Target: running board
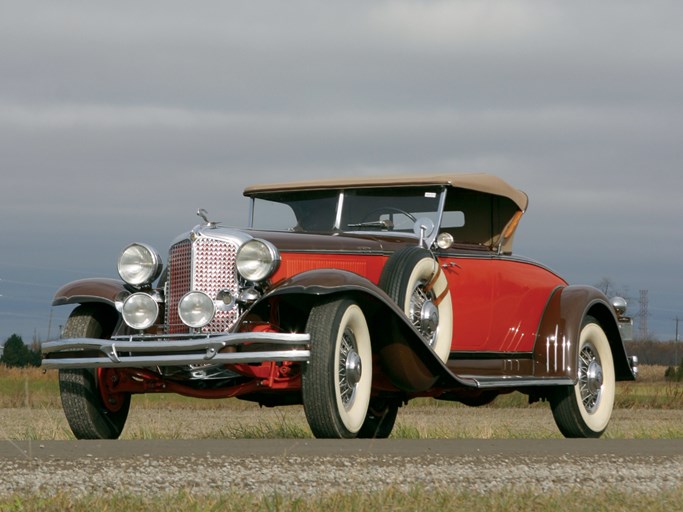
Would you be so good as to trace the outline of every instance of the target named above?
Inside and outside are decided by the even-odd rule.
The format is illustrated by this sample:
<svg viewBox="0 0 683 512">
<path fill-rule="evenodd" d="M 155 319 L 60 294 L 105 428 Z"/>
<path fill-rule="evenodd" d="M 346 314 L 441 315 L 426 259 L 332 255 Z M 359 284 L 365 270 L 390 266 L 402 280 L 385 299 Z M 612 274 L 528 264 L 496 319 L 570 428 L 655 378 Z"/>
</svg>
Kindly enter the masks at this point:
<svg viewBox="0 0 683 512">
<path fill-rule="evenodd" d="M 537 378 L 525 376 L 517 377 L 515 376 L 497 377 L 474 375 L 456 375 L 460 379 L 474 382 L 474 387 L 482 389 L 505 388 L 537 387 L 556 386 L 572 386 L 576 383 L 571 379 L 566 377 L 551 377 Z"/>
</svg>

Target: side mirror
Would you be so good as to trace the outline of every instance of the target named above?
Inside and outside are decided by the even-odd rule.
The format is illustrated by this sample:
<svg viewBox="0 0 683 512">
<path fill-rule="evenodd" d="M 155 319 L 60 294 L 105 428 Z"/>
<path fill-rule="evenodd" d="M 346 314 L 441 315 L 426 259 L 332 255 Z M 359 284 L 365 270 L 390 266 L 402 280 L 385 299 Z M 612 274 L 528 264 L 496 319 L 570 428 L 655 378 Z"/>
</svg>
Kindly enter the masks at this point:
<svg viewBox="0 0 683 512">
<path fill-rule="evenodd" d="M 421 217 L 416 220 L 413 227 L 413 230 L 416 235 L 419 236 L 419 245 L 423 246 L 425 245 L 424 241 L 434 232 L 435 226 L 434 222 L 428 217 Z"/>
</svg>

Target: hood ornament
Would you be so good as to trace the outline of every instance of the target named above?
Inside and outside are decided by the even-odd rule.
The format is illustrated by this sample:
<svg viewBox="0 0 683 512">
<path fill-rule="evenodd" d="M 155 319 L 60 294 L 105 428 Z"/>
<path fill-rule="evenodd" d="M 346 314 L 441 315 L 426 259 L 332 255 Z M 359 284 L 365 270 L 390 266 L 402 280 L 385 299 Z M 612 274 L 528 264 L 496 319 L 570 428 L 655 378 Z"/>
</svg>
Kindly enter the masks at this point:
<svg viewBox="0 0 683 512">
<path fill-rule="evenodd" d="M 210 228 L 214 228 L 219 224 L 218 222 L 210 221 L 208 218 L 208 212 L 204 209 L 202 208 L 198 209 L 198 210 L 196 214 L 204 220 L 206 226 Z"/>
</svg>

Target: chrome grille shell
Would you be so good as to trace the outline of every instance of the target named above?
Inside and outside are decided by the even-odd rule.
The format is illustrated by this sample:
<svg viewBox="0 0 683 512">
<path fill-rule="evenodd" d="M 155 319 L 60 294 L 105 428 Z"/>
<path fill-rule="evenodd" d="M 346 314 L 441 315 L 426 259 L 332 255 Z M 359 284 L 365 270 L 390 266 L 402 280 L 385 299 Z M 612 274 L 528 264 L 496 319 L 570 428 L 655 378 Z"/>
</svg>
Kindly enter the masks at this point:
<svg viewBox="0 0 683 512">
<path fill-rule="evenodd" d="M 189 327 L 183 324 L 178 313 L 178 303 L 188 291 L 201 291 L 215 299 L 219 291 L 228 290 L 235 297 L 239 291 L 239 281 L 236 271 L 235 260 L 237 251 L 241 245 L 252 237 L 244 233 L 219 227 L 201 226 L 175 241 L 169 250 L 168 279 L 166 286 L 166 328 L 168 334 L 189 333 Z M 228 332 L 233 326 L 239 315 L 238 307 L 227 309 L 218 308 L 214 319 L 206 326 L 201 329 L 201 333 L 215 333 Z"/>
</svg>

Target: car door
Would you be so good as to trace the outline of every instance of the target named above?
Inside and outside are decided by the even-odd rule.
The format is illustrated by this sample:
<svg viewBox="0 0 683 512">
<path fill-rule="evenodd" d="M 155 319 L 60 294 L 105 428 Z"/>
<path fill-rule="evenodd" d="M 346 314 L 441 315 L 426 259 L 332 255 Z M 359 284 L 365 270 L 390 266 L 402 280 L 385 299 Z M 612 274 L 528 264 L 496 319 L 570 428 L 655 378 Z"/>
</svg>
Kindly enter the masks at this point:
<svg viewBox="0 0 683 512">
<path fill-rule="evenodd" d="M 551 294 L 557 287 L 567 285 L 564 281 L 548 270 L 532 262 L 521 259 L 489 255 L 469 255 L 464 253 L 457 256 L 443 259 L 442 266 L 448 278 L 453 307 L 453 336 L 452 351 L 461 352 L 515 353 L 532 351 L 539 323 Z"/>
</svg>

